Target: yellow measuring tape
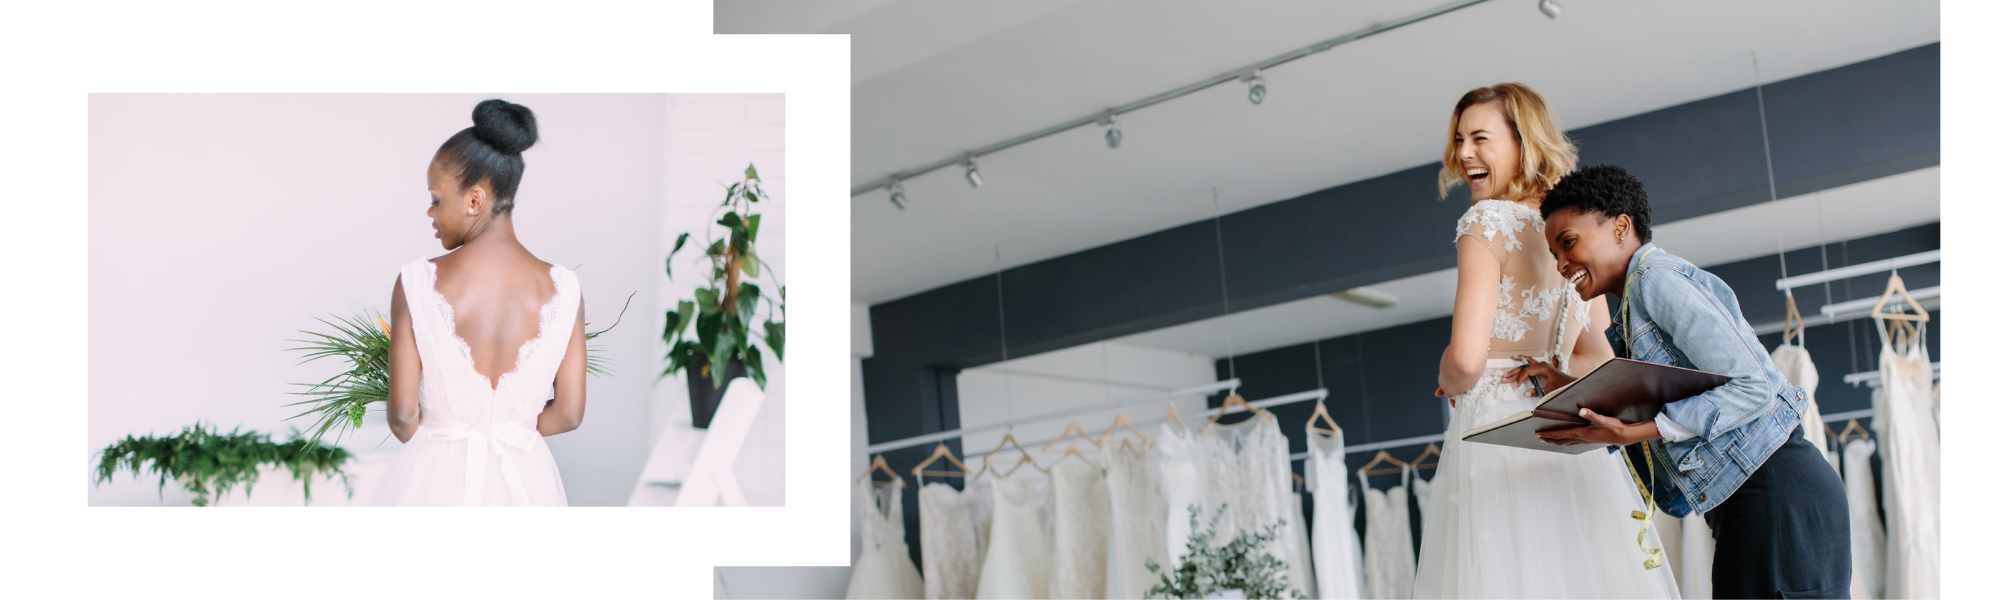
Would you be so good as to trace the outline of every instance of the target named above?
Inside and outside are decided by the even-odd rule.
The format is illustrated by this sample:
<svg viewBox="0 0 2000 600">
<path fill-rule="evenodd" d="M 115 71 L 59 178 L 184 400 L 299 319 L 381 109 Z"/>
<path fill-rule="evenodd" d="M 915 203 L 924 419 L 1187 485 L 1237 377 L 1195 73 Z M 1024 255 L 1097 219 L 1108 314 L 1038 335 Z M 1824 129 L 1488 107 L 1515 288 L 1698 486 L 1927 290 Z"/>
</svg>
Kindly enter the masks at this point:
<svg viewBox="0 0 2000 600">
<path fill-rule="evenodd" d="M 1631 517 L 1642 522 L 1637 538 L 1637 542 L 1643 552 L 1650 556 L 1643 563 L 1648 570 L 1662 566 L 1662 550 L 1658 548 L 1648 548 L 1645 544 L 1645 538 L 1652 525 L 1652 515 L 1657 508 L 1648 484 L 1640 479 L 1628 450 L 1624 458 L 1634 482 L 1639 489 L 1646 504 L 1646 511 L 1632 511 Z M 1628 276 L 1621 298 L 1621 317 L 1623 321 L 1622 331 L 1628 356 L 1632 354 L 1631 325 L 1629 317 L 1629 294 L 1632 278 Z M 1650 441 L 1641 441 L 1642 447 L 1648 467 L 1647 481 L 1655 481 L 1655 471 Z M 1654 246 L 1638 257 L 1640 263 L 1658 248 Z"/>
</svg>

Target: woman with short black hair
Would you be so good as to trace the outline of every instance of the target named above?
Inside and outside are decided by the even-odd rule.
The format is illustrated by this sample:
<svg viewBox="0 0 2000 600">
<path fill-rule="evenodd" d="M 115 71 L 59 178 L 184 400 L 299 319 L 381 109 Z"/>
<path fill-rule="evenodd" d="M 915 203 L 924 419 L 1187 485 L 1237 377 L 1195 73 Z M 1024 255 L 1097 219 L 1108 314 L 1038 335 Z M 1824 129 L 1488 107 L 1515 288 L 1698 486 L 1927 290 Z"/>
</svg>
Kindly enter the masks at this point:
<svg viewBox="0 0 2000 600">
<path fill-rule="evenodd" d="M 1548 224 L 1544 235 L 1561 271 L 1583 298 L 1617 295 L 1619 307 L 1606 334 L 1619 357 L 1718 373 L 1732 377 L 1728 384 L 1668 404 L 1654 421 L 1627 423 L 1583 409 L 1592 425 L 1546 433 L 1544 439 L 1556 444 L 1603 443 L 1625 446 L 1625 458 L 1652 475 L 1646 486 L 1659 507 L 1676 516 L 1703 514 L 1715 537 L 1713 592 L 1716 598 L 1847 598 L 1851 571 L 1849 516 L 1843 484 L 1821 454 L 1805 440 L 1798 423 L 1806 401 L 1803 389 L 1787 384 L 1743 317 L 1733 291 L 1721 279 L 1652 244 L 1650 210 L 1642 183 L 1618 166 L 1594 166 L 1569 174 L 1545 196 L 1539 210 Z M 1565 374 L 1531 365 L 1530 372 L 1549 376 L 1556 387 L 1571 381 Z"/>
</svg>

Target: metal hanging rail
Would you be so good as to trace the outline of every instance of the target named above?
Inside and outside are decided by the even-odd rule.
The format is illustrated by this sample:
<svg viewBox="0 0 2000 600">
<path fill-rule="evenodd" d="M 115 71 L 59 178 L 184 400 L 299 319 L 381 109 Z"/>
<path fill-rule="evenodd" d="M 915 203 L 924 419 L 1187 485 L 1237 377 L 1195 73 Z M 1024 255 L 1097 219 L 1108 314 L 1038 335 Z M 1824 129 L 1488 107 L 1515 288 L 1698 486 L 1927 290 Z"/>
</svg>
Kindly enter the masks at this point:
<svg viewBox="0 0 2000 600">
<path fill-rule="evenodd" d="M 1876 297 L 1868 297 L 1860 299 L 1834 304 L 1823 305 L 1820 312 L 1822 316 L 1832 317 L 1837 315 L 1861 312 L 1865 316 L 1875 305 L 1880 299 Z M 1911 297 L 1920 303 L 1931 304 L 1927 301 L 1941 298 L 1941 285 L 1908 291 Z M 1890 305 L 1902 305 L 1901 300 L 1890 302 Z"/>
<path fill-rule="evenodd" d="M 979 427 L 958 429 L 917 436 L 868 446 L 864 452 L 872 454 L 964 437 L 968 435 L 1009 428 L 1015 425 L 1056 419 L 1139 403 L 1192 395 L 1202 395 L 1227 389 L 1232 390 L 1240 386 L 1240 379 L 1230 379 L 1214 383 L 1182 388 L 1159 393 L 1085 405 L 1063 410 L 1016 419 Z"/>
<path fill-rule="evenodd" d="M 1871 387 L 1879 387 L 1881 380 L 1881 371 L 1872 371 L 1853 373 L 1843 376 L 1842 382 L 1852 386 L 1857 386 L 1865 384 Z M 1931 362 L 1932 379 L 1941 379 L 1941 362 Z"/>
<path fill-rule="evenodd" d="M 1248 402 L 1249 405 L 1260 409 L 1278 405 L 1288 404 L 1311 400 L 1322 400 L 1328 396 L 1328 391 L 1322 388 Z M 1153 427 L 1165 422 L 1164 417 L 1145 421 L 1134 421 L 1134 428 L 1142 429 Z M 1022 447 L 1031 447 L 1048 444 L 1057 438 L 1050 438 L 1029 442 L 1021 442 Z M 968 460 L 991 453 L 990 451 L 967 452 L 961 459 Z M 1220 409 L 1210 408 L 1198 413 L 1197 419 L 1215 414 Z"/>
<path fill-rule="evenodd" d="M 1775 288 L 1782 291 L 1814 284 L 1844 279 L 1941 261 L 1941 249 L 1920 253 L 1843 267 L 1800 276 L 1778 279 Z"/>
<path fill-rule="evenodd" d="M 1802 321 L 1804 327 L 1811 327 L 1860 319 L 1870 318 L 1869 310 L 1877 299 L 1864 299 L 1832 306 L 1836 311 L 1832 314 L 1821 314 L 1804 317 Z M 1941 308 L 1941 296 L 1937 292 L 1937 287 L 1912 290 L 1912 295 L 1926 310 L 1936 310 Z M 1784 321 L 1773 321 L 1768 323 L 1754 326 L 1752 331 L 1759 336 L 1784 331 Z"/>
<path fill-rule="evenodd" d="M 973 150 L 876 179 L 851 189 L 851 198 L 873 190 L 887 188 L 896 181 L 907 180 L 947 167 L 964 164 L 969 156 L 974 158 L 1099 122 L 1107 117 L 1127 113 L 1194 93 L 1221 84 L 1245 79 L 1255 72 L 1280 65 L 1348 43 L 1481 3 L 1487 0 L 1460 0 L 1352 32 L 1278 55 L 1253 64 L 1112 108 L 1014 137 Z"/>
</svg>

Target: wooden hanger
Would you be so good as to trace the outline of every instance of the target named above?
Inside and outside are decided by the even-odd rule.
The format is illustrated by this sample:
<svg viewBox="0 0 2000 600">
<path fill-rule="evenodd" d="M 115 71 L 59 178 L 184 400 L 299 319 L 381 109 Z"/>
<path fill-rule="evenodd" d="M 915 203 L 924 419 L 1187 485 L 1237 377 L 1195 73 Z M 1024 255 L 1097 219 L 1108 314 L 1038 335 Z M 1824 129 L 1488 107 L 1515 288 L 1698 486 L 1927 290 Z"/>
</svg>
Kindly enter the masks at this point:
<svg viewBox="0 0 2000 600">
<path fill-rule="evenodd" d="M 1898 274 L 1892 271 L 1887 287 L 1870 314 L 1872 318 L 1910 321 L 1927 322 L 1931 320 L 1929 313 L 1910 295 L 1903 281 Z M 1915 313 L 1884 312 L 1884 308 L 1890 301 L 1893 296 L 1900 297 L 1900 301 Z"/>
<path fill-rule="evenodd" d="M 1795 300 L 1788 289 L 1785 300 L 1786 304 L 1786 311 L 1785 324 L 1781 339 L 1781 344 L 1789 344 L 1796 335 L 1802 337 L 1804 326 L 1803 319 L 1798 310 Z"/>
<path fill-rule="evenodd" d="M 1150 439 L 1133 426 L 1126 414 L 1120 413 L 1116 415 L 1112 425 L 1102 434 L 1098 437 L 1097 441 L 1100 445 L 1121 425 L 1141 440 L 1143 444 L 1150 447 L 1151 443 Z"/>
<path fill-rule="evenodd" d="M 1060 435 L 1042 448 L 1043 453 L 1050 452 L 1060 442 L 1074 434 L 1082 438 L 1095 446 L 1101 447 L 1101 443 L 1095 438 L 1088 435 L 1077 421 L 1071 421 Z"/>
<path fill-rule="evenodd" d="M 1338 435 L 1340 431 L 1338 426 L 1330 416 L 1322 401 L 1316 403 L 1315 408 L 1307 423 L 1305 428 L 1308 433 L 1318 432 L 1328 435 Z M 1328 428 L 1318 428 L 1313 425 L 1314 421 L 1322 419 L 1326 422 Z"/>
<path fill-rule="evenodd" d="M 868 469 L 856 480 L 857 484 L 867 480 L 874 485 L 884 487 L 901 486 L 903 481 L 886 463 L 883 457 L 879 454 L 874 456 Z M 889 475 L 893 480 L 887 482 L 871 480 L 871 475 L 878 471 L 883 472 Z"/>
<path fill-rule="evenodd" d="M 1227 412 L 1229 407 L 1233 405 L 1242 407 L 1251 414 L 1259 414 L 1264 411 L 1248 404 L 1246 400 L 1240 395 L 1232 392 L 1225 400 L 1216 413 L 1207 420 L 1206 424 L 1214 424 Z"/>
<path fill-rule="evenodd" d="M 1864 428 L 1858 425 L 1858 419 L 1850 419 L 1846 427 L 1842 430 L 1838 436 L 1838 441 L 1844 443 L 1853 439 L 1869 439 L 1869 432 Z"/>
<path fill-rule="evenodd" d="M 1305 479 L 1300 475 L 1296 473 L 1292 473 L 1291 476 L 1295 486 L 1301 486 L 1305 484 Z"/>
<path fill-rule="evenodd" d="M 1428 464 L 1423 463 L 1424 459 L 1431 457 L 1441 457 L 1441 449 L 1434 443 L 1427 445 L 1423 451 L 1414 459 L 1410 463 L 1413 469 L 1435 469 L 1439 464 L 1435 461 Z"/>
<path fill-rule="evenodd" d="M 992 471 L 999 477 L 1004 478 L 1016 471 L 1023 464 L 1034 464 L 1028 451 L 1020 445 L 1012 433 L 1008 432 L 1003 437 L 999 444 L 992 450 L 981 457 L 984 467 L 990 467 L 990 460 L 993 455 L 1002 451 L 1006 446 L 1011 445 L 1021 453 L 1022 458 L 1021 462 L 1016 464 L 1014 468 L 1003 473 L 989 468 L 983 468 L 981 472 Z M 1039 465 L 1035 465 L 1037 470 L 1044 470 Z"/>
<path fill-rule="evenodd" d="M 956 457 L 952 453 L 946 444 L 941 442 L 937 446 L 932 454 L 913 468 L 913 474 L 920 479 L 926 476 L 967 477 L 969 469 Z M 957 467 L 958 471 L 925 471 L 926 467 L 939 460 L 944 459 Z"/>
<path fill-rule="evenodd" d="M 1189 432 L 1189 427 L 1181 420 L 1176 404 L 1169 404 L 1169 408 L 1165 422 L 1179 425 L 1180 429 L 1179 437 L 1185 438 Z"/>
<path fill-rule="evenodd" d="M 1380 450 L 1371 460 L 1356 471 L 1363 475 L 1398 474 L 1402 472 L 1402 467 L 1407 467 L 1408 463 L 1396 459 L 1384 450 Z M 1394 465 L 1398 468 L 1389 469 L 1369 470 L 1377 465 L 1385 462 Z"/>
<path fill-rule="evenodd" d="M 1143 459 L 1145 456 L 1145 450 L 1146 449 L 1134 446 L 1129 438 L 1120 438 L 1121 448 L 1132 452 L 1137 456 Z"/>
</svg>

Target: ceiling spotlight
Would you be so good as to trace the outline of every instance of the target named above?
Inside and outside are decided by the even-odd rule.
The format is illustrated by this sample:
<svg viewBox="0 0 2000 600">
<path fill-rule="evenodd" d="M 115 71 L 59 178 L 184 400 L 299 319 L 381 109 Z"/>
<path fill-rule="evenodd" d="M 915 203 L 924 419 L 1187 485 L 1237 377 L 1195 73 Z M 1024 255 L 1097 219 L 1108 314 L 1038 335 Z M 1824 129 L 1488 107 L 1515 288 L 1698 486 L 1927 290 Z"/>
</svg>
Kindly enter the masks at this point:
<svg viewBox="0 0 2000 600">
<path fill-rule="evenodd" d="M 1249 84 L 1248 98 L 1253 105 L 1260 105 L 1265 98 L 1266 94 L 1266 87 L 1264 78 L 1261 75 L 1261 69 L 1254 69 L 1251 73 L 1241 77 L 1241 80 Z"/>
<path fill-rule="evenodd" d="M 1099 119 L 1098 125 L 1109 127 L 1104 136 L 1107 146 L 1112 149 L 1117 149 L 1122 141 L 1122 133 L 1115 117 L 1115 113 L 1107 111 L 1104 116 Z"/>
<path fill-rule="evenodd" d="M 975 189 L 980 188 L 983 182 L 978 170 L 976 162 L 976 156 L 968 153 L 963 164 L 966 168 L 965 176 L 970 185 Z"/>
<path fill-rule="evenodd" d="M 902 183 L 900 179 L 893 179 L 889 187 L 890 194 L 889 198 L 893 205 L 899 210 L 905 210 L 906 197 Z"/>
<path fill-rule="evenodd" d="M 1552 20 L 1556 19 L 1559 15 L 1561 11 L 1560 5 L 1554 0 L 1540 0 L 1539 5 L 1539 11 Z"/>
</svg>

